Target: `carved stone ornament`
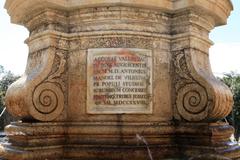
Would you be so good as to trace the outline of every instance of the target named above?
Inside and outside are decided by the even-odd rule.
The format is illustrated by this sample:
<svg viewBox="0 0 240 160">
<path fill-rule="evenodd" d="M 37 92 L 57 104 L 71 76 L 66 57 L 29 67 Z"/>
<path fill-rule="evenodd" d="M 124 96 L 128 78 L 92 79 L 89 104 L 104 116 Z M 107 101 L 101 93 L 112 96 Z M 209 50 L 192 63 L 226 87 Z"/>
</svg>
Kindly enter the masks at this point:
<svg viewBox="0 0 240 160">
<path fill-rule="evenodd" d="M 176 106 L 177 110 L 181 116 L 183 118 L 189 121 L 199 121 L 205 119 L 208 115 L 208 111 L 209 113 L 211 103 L 212 103 L 206 90 L 199 82 L 194 79 L 189 68 L 186 57 L 187 56 L 183 49 L 173 54 L 174 58 L 175 76 L 176 101 Z"/>
<path fill-rule="evenodd" d="M 230 0 L 6 0 L 5 7 L 13 23 L 25 26 L 29 32 L 29 38 L 25 41 L 29 48 L 29 52 L 26 69 L 22 77 L 10 86 L 6 95 L 6 103 L 8 112 L 20 120 L 5 127 L 7 138 L 7 143 L 0 143 L 0 159 L 13 160 L 39 160 L 50 159 L 61 160 L 65 159 L 106 160 L 188 159 L 204 153 L 208 155 L 214 154 L 234 159 L 240 159 L 240 147 L 237 142 L 233 142 L 229 139 L 235 130 L 228 124 L 220 121 L 230 113 L 233 101 L 230 89 L 215 78 L 212 73 L 209 61 L 209 47 L 213 44 L 209 39 L 209 32 L 215 27 L 225 24 L 228 17 L 233 7 Z"/>
<path fill-rule="evenodd" d="M 24 75 L 20 80 L 15 83 L 8 89 L 7 96 L 6 104 L 9 106 L 15 106 L 12 108 L 8 108 L 11 113 L 16 116 L 20 117 L 24 117 L 29 114 L 34 118 L 38 120 L 45 121 L 51 121 L 57 118 L 62 112 L 64 108 L 64 92 L 66 89 L 62 76 L 65 70 L 66 61 L 64 53 L 55 49 L 47 49 L 46 51 L 42 51 L 37 53 L 31 53 L 34 54 L 42 54 L 48 58 L 41 57 L 40 63 L 36 64 L 33 69 L 30 73 Z M 25 92 L 17 91 L 22 88 L 23 84 L 27 79 L 30 83 L 24 87 Z M 19 101 L 19 99 L 11 98 L 12 96 L 16 97 L 26 97 Z M 36 75 L 37 70 L 42 74 Z"/>
<path fill-rule="evenodd" d="M 191 54 L 195 54 L 195 50 L 186 49 L 181 50 L 173 52 L 174 76 L 175 89 L 176 93 L 175 106 L 177 111 L 182 118 L 188 121 L 199 121 L 208 119 L 209 120 L 219 119 L 223 118 L 229 114 L 231 110 L 232 103 L 232 95 L 227 87 L 212 76 L 211 82 L 215 83 L 218 88 L 225 88 L 223 91 L 226 93 L 224 94 L 214 90 L 215 86 L 211 86 L 211 83 L 204 81 L 193 64 Z M 218 112 L 215 111 L 218 110 Z"/>
<path fill-rule="evenodd" d="M 64 96 L 63 92 L 65 91 L 65 85 L 62 79 L 61 80 L 61 76 L 65 69 L 65 65 L 66 61 L 64 58 L 64 54 L 59 52 L 57 52 L 55 56 L 57 56 L 61 60 L 56 64 L 52 64 L 57 66 L 57 70 L 52 73 L 48 75 L 47 79 L 42 82 L 34 89 L 32 98 L 34 107 L 30 108 L 30 112 L 33 116 L 35 118 L 39 120 L 45 121 L 49 121 L 54 119 L 58 117 L 62 112 L 64 108 Z"/>
</svg>

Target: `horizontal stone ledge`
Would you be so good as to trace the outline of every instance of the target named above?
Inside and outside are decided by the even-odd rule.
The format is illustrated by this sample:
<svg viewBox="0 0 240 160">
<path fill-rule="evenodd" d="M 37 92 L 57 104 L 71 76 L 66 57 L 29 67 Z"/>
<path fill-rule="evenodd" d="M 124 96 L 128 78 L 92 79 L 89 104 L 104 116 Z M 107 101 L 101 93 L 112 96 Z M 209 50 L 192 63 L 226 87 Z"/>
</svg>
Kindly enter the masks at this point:
<svg viewBox="0 0 240 160">
<path fill-rule="evenodd" d="M 144 134 L 147 135 L 170 134 L 174 132 L 174 126 L 169 123 L 130 123 L 126 122 L 122 124 L 123 123 L 120 124 L 116 122 L 91 122 L 84 122 L 63 123 L 59 122 L 61 123 L 34 123 L 30 124 L 26 123 L 13 123 L 7 127 L 6 127 L 5 131 L 7 136 L 25 136 L 27 135 L 32 136 L 39 135 L 37 136 L 44 135 L 62 135 L 68 133 L 66 134 L 72 135 L 77 134 L 82 135 L 80 134 L 108 135 L 112 135 L 119 134 L 120 131 L 123 132 L 123 135 L 132 135 L 141 132 L 139 131 L 144 131 Z M 107 130 L 101 130 L 105 127 L 109 129 Z"/>
<path fill-rule="evenodd" d="M 85 8 L 107 6 L 107 7 L 112 6 L 129 6 L 145 8 L 161 10 L 165 12 L 172 13 L 176 12 L 180 10 L 189 9 L 191 8 L 198 9 L 205 11 L 205 13 L 213 16 L 215 20 L 216 25 L 221 25 L 226 23 L 226 19 L 230 13 L 233 8 L 232 4 L 230 0 L 194 0 L 190 1 L 186 0 L 174 0 L 176 1 L 168 0 L 137 0 L 139 1 L 133 0 L 100 0 L 96 1 L 92 0 L 45 0 L 7 0 L 5 6 L 6 10 L 7 9 L 13 23 L 22 24 L 23 20 L 26 16 L 30 16 L 34 11 L 43 9 L 50 8 L 69 11 L 70 10 Z"/>
<path fill-rule="evenodd" d="M 65 33 L 57 31 L 51 30 L 47 30 L 43 32 L 33 35 L 26 39 L 25 43 L 28 43 L 37 39 L 40 38 L 44 37 L 59 38 L 67 40 L 74 40 L 87 37 L 88 38 L 95 37 L 97 38 L 98 36 L 102 38 L 102 37 L 106 36 L 120 36 L 118 37 L 125 36 L 129 37 L 132 36 L 142 36 L 151 38 L 160 38 L 167 41 L 172 40 L 177 40 L 183 38 L 194 37 L 202 40 L 203 41 L 212 45 L 214 43 L 210 40 L 207 40 L 195 33 L 184 33 L 173 35 L 157 33 L 153 32 L 154 33 L 146 32 L 126 31 L 96 31 L 90 32 L 70 33 Z"/>
</svg>

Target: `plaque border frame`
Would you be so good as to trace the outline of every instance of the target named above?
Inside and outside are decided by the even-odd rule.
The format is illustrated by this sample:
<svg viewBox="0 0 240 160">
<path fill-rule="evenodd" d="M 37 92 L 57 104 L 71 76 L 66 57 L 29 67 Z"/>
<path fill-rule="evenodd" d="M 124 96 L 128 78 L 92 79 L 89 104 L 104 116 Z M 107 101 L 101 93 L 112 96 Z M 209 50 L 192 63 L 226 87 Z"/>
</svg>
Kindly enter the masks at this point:
<svg viewBox="0 0 240 160">
<path fill-rule="evenodd" d="M 152 58 L 153 53 L 152 50 L 148 49 L 130 48 L 89 48 L 87 51 L 87 97 L 86 110 L 88 114 L 152 114 L 153 112 L 153 87 L 152 89 L 153 81 L 153 72 L 152 74 L 153 68 L 153 56 Z M 96 55 L 103 54 L 104 51 L 104 55 L 109 54 L 113 54 L 121 51 L 122 50 L 127 50 L 131 52 L 135 52 L 137 54 L 143 54 L 149 57 L 148 62 L 149 72 L 150 80 L 150 84 L 148 88 L 148 90 L 150 94 L 150 100 L 149 105 L 146 106 L 148 107 L 137 106 L 136 104 L 133 108 L 133 106 L 128 106 L 126 109 L 126 106 L 122 107 L 119 104 L 118 106 L 114 105 L 110 106 L 98 105 L 97 106 L 93 103 L 92 98 L 92 94 L 90 90 L 92 86 L 92 79 L 90 78 L 92 74 L 92 68 L 91 63 L 94 56 L 92 55 L 98 54 Z"/>
</svg>

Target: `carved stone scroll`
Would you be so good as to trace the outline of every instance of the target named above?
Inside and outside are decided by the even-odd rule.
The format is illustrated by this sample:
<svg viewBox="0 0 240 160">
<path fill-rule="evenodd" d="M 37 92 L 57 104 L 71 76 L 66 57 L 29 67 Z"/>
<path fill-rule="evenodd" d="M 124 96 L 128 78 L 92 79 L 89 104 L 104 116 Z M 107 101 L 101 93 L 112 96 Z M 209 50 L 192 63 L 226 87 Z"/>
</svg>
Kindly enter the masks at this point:
<svg viewBox="0 0 240 160">
<path fill-rule="evenodd" d="M 58 66 L 56 70 L 51 74 L 48 77 L 45 81 L 40 84 L 34 89 L 32 98 L 33 100 L 33 107 L 30 108 L 30 114 L 35 118 L 39 120 L 46 121 L 50 121 L 56 118 L 60 115 L 63 110 L 64 106 L 64 96 L 63 92 L 65 89 L 65 85 L 62 79 L 60 78 L 62 73 L 64 72 L 66 60 L 64 59 L 64 55 L 61 53 L 57 52 L 55 56 L 56 56 L 60 59 L 59 64 L 52 64 Z"/>
<path fill-rule="evenodd" d="M 64 53 L 53 48 L 48 48 L 48 49 L 37 51 L 39 52 L 30 53 L 29 60 L 26 72 L 24 76 L 10 87 L 7 93 L 7 97 L 6 101 L 7 105 L 12 106 L 14 103 L 14 107 L 8 107 L 9 112 L 17 117 L 28 118 L 33 118 L 37 120 L 44 121 L 51 121 L 55 119 L 62 113 L 64 106 L 64 98 L 65 84 L 63 80 L 62 76 L 65 70 L 65 66 L 66 62 Z"/>
<path fill-rule="evenodd" d="M 174 77 L 174 82 L 175 90 L 176 94 L 175 103 L 176 110 L 182 119 L 189 121 L 210 121 L 215 119 L 219 119 L 223 118 L 228 115 L 231 110 L 232 103 L 230 100 L 232 95 L 231 94 L 226 86 L 213 77 L 212 77 L 211 81 L 206 81 L 205 77 L 201 77 L 197 70 L 193 64 L 191 52 L 194 51 L 189 49 L 184 49 L 179 51 L 173 52 Z M 225 95 L 215 91 L 216 83 L 218 88 L 225 88 Z M 211 86 L 213 81 L 215 85 Z M 225 98 L 229 100 L 225 102 Z M 219 113 L 214 115 L 217 111 Z"/>
</svg>

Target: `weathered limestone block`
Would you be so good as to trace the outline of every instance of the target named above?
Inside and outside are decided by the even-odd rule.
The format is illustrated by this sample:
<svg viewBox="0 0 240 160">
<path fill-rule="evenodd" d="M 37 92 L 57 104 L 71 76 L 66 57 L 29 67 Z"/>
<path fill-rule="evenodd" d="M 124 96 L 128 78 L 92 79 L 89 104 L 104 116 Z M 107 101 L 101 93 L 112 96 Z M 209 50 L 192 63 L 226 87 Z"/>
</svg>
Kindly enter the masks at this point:
<svg viewBox="0 0 240 160">
<path fill-rule="evenodd" d="M 231 142 L 229 138 L 233 132 L 233 128 L 225 123 L 217 122 L 230 113 L 233 101 L 231 91 L 213 76 L 209 61 L 208 50 L 212 43 L 208 37 L 210 31 L 216 26 L 225 24 L 233 5 L 229 0 L 142 0 L 92 0 L 7 0 L 5 7 L 11 17 L 12 22 L 27 27 L 30 33 L 29 37 L 26 41 L 29 47 L 29 54 L 26 70 L 23 76 L 8 89 L 6 100 L 7 108 L 10 113 L 23 121 L 14 123 L 5 128 L 10 143 L 1 145 L 0 154 L 6 159 L 75 159 L 131 159 L 144 160 L 149 159 L 148 146 L 154 159 L 175 158 L 179 159 L 186 158 L 200 154 L 216 154 L 235 159 L 240 157 L 238 143 Z"/>
<path fill-rule="evenodd" d="M 75 59 L 92 48 L 140 48 L 152 50 L 153 54 L 153 75 L 151 87 L 153 84 L 153 104 L 162 106 L 157 117 L 163 117 L 169 115 L 166 119 L 170 120 L 174 110 L 174 114 L 177 119 L 184 119 L 188 121 L 210 121 L 220 119 L 224 117 L 230 112 L 232 103 L 232 97 L 230 91 L 223 85 L 215 79 L 211 72 L 208 56 L 208 49 L 211 43 L 208 39 L 208 34 L 213 27 L 224 23 L 231 9 L 226 7 L 232 5 L 227 1 L 216 2 L 206 1 L 200 1 L 186 2 L 181 0 L 176 2 L 166 1 L 162 2 L 152 1 L 148 2 L 144 1 L 135 2 L 131 1 L 117 1 L 112 2 L 108 1 L 88 2 L 66 1 L 47 1 L 43 4 L 42 1 L 23 1 L 7 1 L 6 6 L 13 22 L 24 25 L 30 30 L 30 37 L 27 41 L 30 49 L 28 64 L 25 75 L 8 90 L 7 99 L 8 106 L 8 110 L 14 115 L 24 118 L 31 118 L 43 121 L 60 120 L 67 120 L 67 113 L 72 114 L 72 106 L 75 108 L 86 108 L 86 106 L 75 103 L 76 97 L 68 95 L 76 93 L 67 87 L 73 87 L 78 92 L 86 87 L 86 75 L 78 76 L 83 86 L 77 89 L 73 85 L 77 83 L 76 76 L 78 73 L 87 72 L 86 68 L 87 62 L 80 67 L 74 68 L 75 63 L 80 63 L 76 59 L 74 64 L 68 61 Z M 161 96 L 155 97 L 160 94 L 160 89 L 165 95 L 165 97 Z M 168 80 L 167 84 L 157 82 L 156 80 L 163 81 Z M 84 97 L 87 95 L 86 89 L 81 95 Z M 153 106 L 153 115 L 158 107 Z M 140 8 L 127 7 L 134 5 Z M 172 85 L 170 82 L 171 78 L 174 79 Z M 166 54 L 166 59 L 161 55 Z M 169 69 L 172 64 L 174 69 Z M 171 89 L 176 93 L 171 94 Z M 78 59 L 83 61 L 84 57 Z M 157 62 L 161 66 L 156 66 Z M 169 72 L 173 72 L 171 77 Z M 173 106 L 170 103 L 173 96 L 172 102 Z M 158 43 L 162 43 L 159 47 Z M 158 68 L 156 72 L 154 68 Z M 86 101 L 83 97 L 82 101 Z"/>
</svg>

